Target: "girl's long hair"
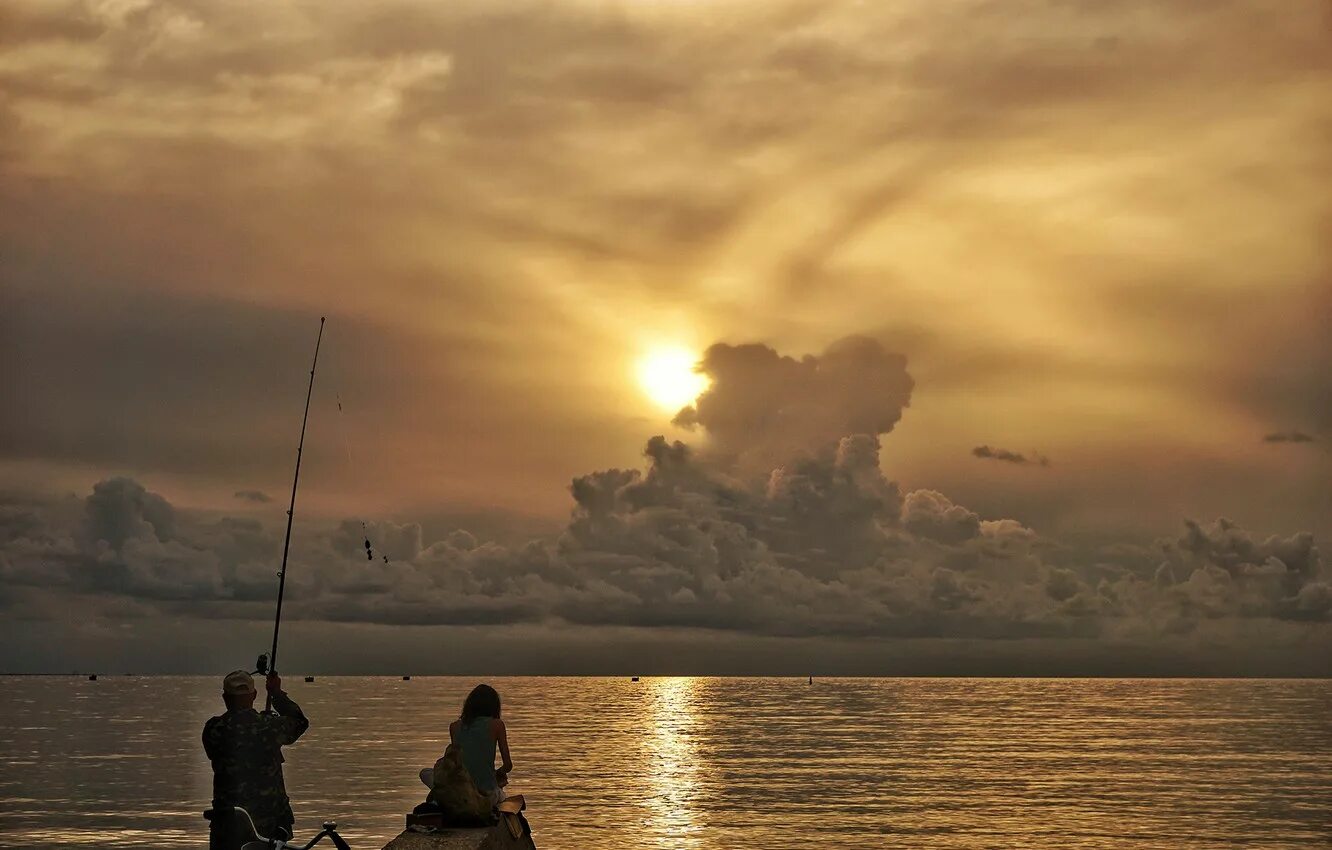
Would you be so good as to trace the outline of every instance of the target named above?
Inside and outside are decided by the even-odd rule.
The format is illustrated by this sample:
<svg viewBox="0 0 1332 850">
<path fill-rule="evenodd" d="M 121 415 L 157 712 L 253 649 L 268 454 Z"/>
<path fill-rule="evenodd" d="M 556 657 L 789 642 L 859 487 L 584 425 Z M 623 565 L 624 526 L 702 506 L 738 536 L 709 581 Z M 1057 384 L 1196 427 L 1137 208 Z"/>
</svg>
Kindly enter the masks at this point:
<svg viewBox="0 0 1332 850">
<path fill-rule="evenodd" d="M 501 718 L 501 701 L 498 692 L 492 687 L 486 684 L 480 684 L 475 687 L 468 696 L 465 701 L 460 718 L 462 725 L 466 726 L 473 720 L 479 717 Z"/>
</svg>

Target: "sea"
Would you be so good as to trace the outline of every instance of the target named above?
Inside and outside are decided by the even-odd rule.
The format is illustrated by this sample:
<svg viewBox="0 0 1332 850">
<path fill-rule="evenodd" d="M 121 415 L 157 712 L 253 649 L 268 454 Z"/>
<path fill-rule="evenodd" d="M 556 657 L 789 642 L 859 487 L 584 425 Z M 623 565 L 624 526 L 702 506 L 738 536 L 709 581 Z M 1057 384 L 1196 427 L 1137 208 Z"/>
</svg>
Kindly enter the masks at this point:
<svg viewBox="0 0 1332 850">
<path fill-rule="evenodd" d="M 793 678 L 532 678 L 489 679 L 501 694 L 514 765 L 510 790 L 524 794 L 536 845 L 543 850 L 622 850 L 626 848 L 939 848 L 1081 848 L 1141 850 L 1148 848 L 1313 848 L 1332 844 L 1332 680 Z M 204 721 L 221 710 L 219 677 L 102 676 L 95 682 L 83 677 L 0 677 L 0 847 L 204 848 L 211 773 L 199 740 Z M 286 688 L 313 722 L 306 736 L 287 750 L 286 781 L 297 817 L 297 838 L 310 838 L 324 819 L 334 820 L 353 848 L 379 848 L 401 831 L 405 813 L 426 797 L 417 772 L 433 763 L 475 678 L 318 676 L 311 684 L 289 676 Z"/>
</svg>

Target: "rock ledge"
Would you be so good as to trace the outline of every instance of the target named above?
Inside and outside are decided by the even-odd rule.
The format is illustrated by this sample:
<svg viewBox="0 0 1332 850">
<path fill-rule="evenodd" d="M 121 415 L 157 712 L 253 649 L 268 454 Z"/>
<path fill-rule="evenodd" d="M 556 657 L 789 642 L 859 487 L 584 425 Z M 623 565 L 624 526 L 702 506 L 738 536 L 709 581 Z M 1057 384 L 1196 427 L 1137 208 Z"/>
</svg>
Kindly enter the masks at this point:
<svg viewBox="0 0 1332 850">
<path fill-rule="evenodd" d="M 468 828 L 448 829 L 438 833 L 428 834 L 405 831 L 387 844 L 382 850 L 536 850 L 530 836 L 515 839 L 503 823 L 491 828 Z"/>
</svg>

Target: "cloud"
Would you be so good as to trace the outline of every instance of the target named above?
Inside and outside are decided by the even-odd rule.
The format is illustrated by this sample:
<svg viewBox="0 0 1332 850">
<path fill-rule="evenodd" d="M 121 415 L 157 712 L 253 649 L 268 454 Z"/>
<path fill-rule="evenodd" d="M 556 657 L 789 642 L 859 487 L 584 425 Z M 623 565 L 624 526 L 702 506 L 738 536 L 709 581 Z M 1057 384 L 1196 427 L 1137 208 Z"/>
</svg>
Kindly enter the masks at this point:
<svg viewBox="0 0 1332 850">
<path fill-rule="evenodd" d="M 87 539 L 108 545 L 118 551 L 129 541 L 140 539 L 153 539 L 164 542 L 171 539 L 175 526 L 174 512 L 170 504 L 159 495 L 148 491 L 134 479 L 119 477 L 98 482 L 85 502 Z"/>
<path fill-rule="evenodd" d="M 459 528 L 428 536 L 421 524 L 381 520 L 307 521 L 289 563 L 289 617 L 317 622 L 430 626 L 519 625 L 570 628 L 704 629 L 756 636 L 944 639 L 973 641 L 1069 639 L 1145 643 L 1177 639 L 1226 622 L 1240 635 L 1257 623 L 1325 624 L 1332 615 L 1332 595 L 1311 533 L 1258 538 L 1229 520 L 1186 523 L 1184 534 L 1149 547 L 1125 545 L 1088 549 L 1042 536 L 1014 518 L 987 518 L 933 489 L 905 493 L 882 472 L 879 431 L 825 440 L 838 427 L 890 427 L 909 386 L 902 359 L 859 340 L 800 362 L 754 346 L 739 356 L 746 374 L 795 380 L 839 409 L 809 413 L 783 388 L 746 392 L 730 381 L 701 408 L 709 438 L 738 436 L 738 423 L 762 421 L 763 404 L 771 404 L 791 430 L 769 427 L 765 448 L 790 455 L 765 474 L 736 474 L 735 455 L 654 436 L 643 447 L 644 468 L 601 469 L 572 479 L 572 516 L 559 534 L 522 543 L 500 543 Z M 132 478 L 100 480 L 79 503 L 46 506 L 15 502 L 0 512 L 1 606 L 22 609 L 28 619 L 61 616 L 60 598 L 78 607 L 91 599 L 112 599 L 102 617 L 267 618 L 281 538 L 257 520 L 182 511 Z M 886 382 L 900 393 L 888 403 L 846 399 Z M 714 347 L 714 367 L 735 350 Z"/>
<path fill-rule="evenodd" d="M 430 541 L 418 523 L 308 524 L 292 552 L 287 604 L 292 619 L 346 623 L 439 626 L 490 624 L 697 629 L 787 637 L 843 636 L 991 640 L 1071 638 L 1149 642 L 1195 632 L 1207 623 L 1276 621 L 1322 624 L 1332 615 L 1328 585 L 1312 535 L 1257 538 L 1225 519 L 1206 526 L 1190 521 L 1183 535 L 1159 544 L 1165 560 L 1130 546 L 1114 565 L 1038 535 L 1012 519 L 986 520 L 934 490 L 915 490 L 901 498 L 879 470 L 874 437 L 841 440 L 835 450 L 774 471 L 763 487 L 741 485 L 681 443 L 654 437 L 645 447 L 646 469 L 610 469 L 578 477 L 571 486 L 576 506 L 562 534 L 523 545 L 503 545 L 457 530 Z M 6 537 L 0 549 L 0 578 L 8 590 L 0 604 L 12 607 L 36 596 L 133 601 L 133 616 L 263 619 L 268 616 L 281 537 L 254 519 L 214 518 L 179 510 L 133 480 L 100 481 L 83 501 L 83 522 L 60 520 L 19 504 L 0 512 Z M 364 537 L 389 557 L 366 559 Z"/>
<path fill-rule="evenodd" d="M 347 359 L 364 409 L 394 412 L 353 421 L 352 439 L 387 446 L 368 482 L 391 510 L 465 500 L 536 510 L 526 500 L 599 463 L 629 464 L 643 435 L 621 421 L 641 411 L 615 365 L 678 319 L 705 339 L 782 340 L 783 350 L 819 351 L 831 338 L 893 326 L 924 328 L 918 348 L 892 344 L 933 397 L 920 412 L 930 436 L 956 446 L 977 401 L 1062 455 L 1097 427 L 1150 436 L 1155 446 L 1102 445 L 1108 469 L 1155 451 L 1190 468 L 1144 463 L 1155 480 L 1119 502 L 1178 504 L 1169 481 L 1216 475 L 1214 439 L 1252 442 L 1253 413 L 1318 432 L 1328 409 L 1328 253 L 1318 239 L 1330 162 L 1320 142 L 1328 107 L 1308 82 L 1328 69 L 1320 7 L 1308 3 L 1255 31 L 1260 2 L 1189 7 L 1030 3 L 1005 16 L 984 2 L 891 5 L 744 3 L 731 10 L 745 44 L 685 8 L 496 0 L 482 5 L 394 0 L 369 7 L 245 9 L 198 3 L 7 5 L 0 31 L 0 163 L 8 205 L 0 214 L 9 308 L 0 319 L 0 383 L 25 397 L 23 416 L 0 417 L 1 462 L 32 465 L 81 487 L 109 469 L 210 478 L 213 493 L 283 486 L 260 476 L 289 453 L 286 364 L 305 360 L 305 320 L 331 308 L 333 329 L 356 327 Z M 924 483 L 967 474 L 955 450 L 915 453 Z M 1271 513 L 1321 523 L 1306 482 Z M 1090 515 L 1106 495 L 1091 479 L 1059 502 Z M 559 453 L 522 438 L 535 412 L 549 435 L 567 435 Z M 786 460 L 780 444 L 750 463 L 759 474 Z M 1253 505 L 1272 504 L 1234 482 L 1225 494 Z M 1271 455 L 1235 479 L 1273 471 Z M 203 375 L 210 393 L 180 393 Z M 595 414 L 572 399 L 605 398 Z M 1306 474 L 1325 480 L 1326 457 Z M 1268 257 L 1260 276 L 1244 260 Z M 1123 250 L 1149 238 L 1152 252 Z M 450 474 L 413 477 L 422 466 Z"/>
<path fill-rule="evenodd" d="M 897 484 L 886 479 L 879 465 L 879 438 L 865 434 L 842 438 L 835 447 L 774 469 L 769 473 L 757 515 L 748 520 L 766 546 L 779 553 L 783 562 L 823 576 L 834 575 L 847 564 L 872 558 L 874 553 L 889 545 L 901 520 L 903 500 Z"/>
<path fill-rule="evenodd" d="M 1307 443 L 1316 441 L 1314 437 L 1305 433 L 1298 431 L 1288 431 L 1286 432 L 1276 432 L 1267 434 L 1263 437 L 1263 441 L 1267 443 Z"/>
<path fill-rule="evenodd" d="M 972 449 L 972 456 L 983 459 L 989 459 L 1021 465 L 1035 464 L 1044 467 L 1050 466 L 1050 460 L 1042 455 L 1033 453 L 1032 457 L 1000 448 L 993 448 L 987 445 L 982 445 Z"/>
<path fill-rule="evenodd" d="M 1320 435 L 1330 415 L 1326 202 L 1328 101 L 1311 82 L 1329 71 L 1322 7 L 1303 3 L 1274 16 L 1260 4 L 1029 4 L 1006 14 L 990 4 L 736 4 L 733 26 L 715 27 L 687 5 L 391 2 L 368 7 L 139 3 L 5 6 L 0 17 L 0 243 L 8 286 L 0 323 L 0 388 L 24 402 L 0 418 L 0 464 L 58 488 L 107 484 L 95 505 L 20 511 L 4 549 L 5 593 L 42 594 L 32 577 L 47 574 L 61 594 L 143 593 L 137 611 L 225 615 L 272 593 L 273 529 L 184 511 L 144 488 L 98 481 L 110 469 L 147 481 L 191 481 L 226 500 L 240 487 L 282 492 L 271 471 L 288 468 L 312 317 L 329 308 L 356 464 L 308 481 L 312 505 L 352 486 L 376 515 L 407 516 L 424 504 L 563 511 L 560 486 L 579 470 L 620 466 L 578 477 L 570 526 L 530 550 L 479 527 L 371 527 L 392 564 L 366 560 L 358 525 L 321 527 L 296 555 L 310 604 L 299 616 L 388 621 L 633 619 L 765 631 L 954 635 L 1214 634 L 1237 623 L 1319 621 L 1324 578 L 1286 582 L 1264 558 L 1240 574 L 1188 554 L 1103 557 L 1046 535 L 1045 516 L 1132 516 L 1137 535 L 1234 507 L 1250 525 L 1326 529 L 1327 458 L 1316 455 L 1295 474 L 1254 443 L 1252 421 L 1298 422 Z M 697 429 L 689 448 L 661 439 L 635 469 L 642 434 L 620 369 L 644 336 L 668 330 L 677 317 L 704 339 L 782 340 L 782 346 L 720 346 L 717 393 L 679 420 Z M 1060 455 L 1061 468 L 980 493 L 962 451 L 978 409 Z M 922 329 L 910 345 L 859 342 L 806 359 L 777 353 L 810 350 L 877 325 Z M 345 457 L 338 430 L 313 417 L 309 457 Z M 888 465 L 900 464 L 905 491 L 877 469 L 878 437 L 892 431 Z M 1105 433 L 1146 436 L 1136 443 L 1087 439 Z"/>
<path fill-rule="evenodd" d="M 240 500 L 260 504 L 270 503 L 272 499 L 269 495 L 262 491 L 258 490 L 239 490 L 234 493 L 233 497 Z"/>
<path fill-rule="evenodd" d="M 1225 517 L 1205 526 L 1189 519 L 1184 535 L 1163 545 L 1166 558 L 1159 571 L 1159 578 L 1168 583 L 1173 576 L 1188 576 L 1174 585 L 1182 612 L 1196 610 L 1206 616 L 1232 615 L 1292 619 L 1326 616 L 1330 610 L 1322 586 L 1326 584 L 1320 556 L 1311 533 L 1299 533 L 1289 537 L 1269 536 L 1260 540 Z"/>
<path fill-rule="evenodd" d="M 917 490 L 907 495 L 903 511 L 903 526 L 909 531 L 919 536 L 945 543 L 957 543 L 973 539 L 979 535 L 981 524 L 979 516 L 966 508 L 954 504 L 942 494 L 928 490 Z"/>
<path fill-rule="evenodd" d="M 914 382 L 906 370 L 906 357 L 887 351 L 879 341 L 865 337 L 847 337 L 830 345 L 821 355 L 807 355 L 797 360 L 762 344 L 733 345 L 718 343 L 708 348 L 698 367 L 712 382 L 696 403 L 681 410 L 673 421 L 684 428 L 701 427 L 709 437 L 709 450 L 726 462 L 745 469 L 767 468 L 793 457 L 825 449 L 847 435 L 881 435 L 891 431 L 910 402 Z"/>
</svg>

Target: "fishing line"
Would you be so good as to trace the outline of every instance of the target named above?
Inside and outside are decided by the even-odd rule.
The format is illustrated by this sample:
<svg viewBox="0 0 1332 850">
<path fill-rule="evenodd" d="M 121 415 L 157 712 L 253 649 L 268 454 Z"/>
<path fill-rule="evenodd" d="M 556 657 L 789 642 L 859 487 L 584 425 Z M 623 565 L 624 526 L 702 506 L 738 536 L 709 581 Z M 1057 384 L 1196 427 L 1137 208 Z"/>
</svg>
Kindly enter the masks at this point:
<svg viewBox="0 0 1332 850">
<path fill-rule="evenodd" d="M 338 413 L 338 431 L 343 445 L 349 476 L 354 476 L 358 470 L 352 457 L 351 442 L 348 438 L 344 407 L 341 391 L 342 384 L 339 363 L 341 357 L 337 354 L 338 348 L 335 344 L 332 349 L 334 353 L 332 360 L 334 394 Z M 359 519 L 363 537 L 363 543 L 367 561 L 375 561 L 375 552 L 369 536 L 367 524 L 364 519 Z M 389 558 L 381 553 L 381 557 L 384 564 L 389 564 Z"/>
</svg>

